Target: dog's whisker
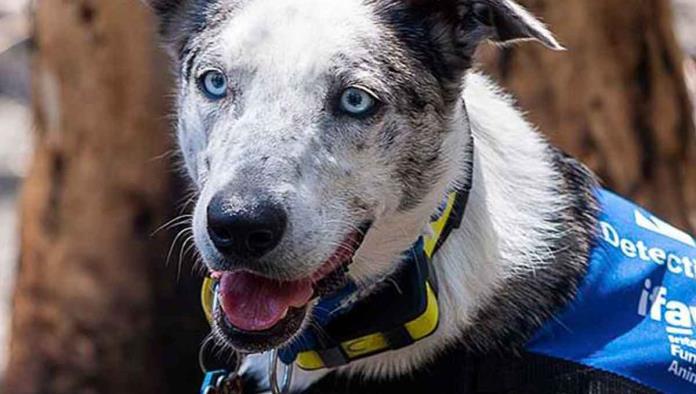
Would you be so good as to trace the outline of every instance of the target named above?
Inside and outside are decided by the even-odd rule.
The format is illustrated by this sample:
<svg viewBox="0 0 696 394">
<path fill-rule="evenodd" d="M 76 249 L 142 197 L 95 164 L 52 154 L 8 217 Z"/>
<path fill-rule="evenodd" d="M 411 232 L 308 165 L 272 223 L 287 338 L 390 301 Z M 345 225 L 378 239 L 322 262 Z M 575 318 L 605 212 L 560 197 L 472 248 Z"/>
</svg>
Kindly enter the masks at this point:
<svg viewBox="0 0 696 394">
<path fill-rule="evenodd" d="M 186 250 L 190 250 L 191 248 L 195 247 L 195 245 L 192 241 L 194 237 L 195 236 L 191 235 L 187 238 L 183 240 L 179 254 L 179 260 L 177 266 L 177 283 L 180 279 L 184 256 L 186 252 Z M 187 245 L 190 241 L 190 245 L 187 246 Z"/>
<path fill-rule="evenodd" d="M 185 224 L 189 224 L 191 219 L 194 215 L 180 215 L 176 217 L 163 224 L 154 230 L 150 235 L 151 237 L 156 235 L 159 232 L 165 229 L 167 229 L 180 226 Z"/>
<path fill-rule="evenodd" d="M 196 200 L 198 196 L 198 191 L 196 190 L 192 190 L 189 192 L 184 196 L 179 204 L 179 213 L 182 213 L 186 211 Z"/>
<path fill-rule="evenodd" d="M 179 239 L 191 231 L 191 229 L 187 228 L 185 228 L 178 233 L 173 240 L 169 249 L 166 260 L 165 261 L 165 266 L 168 266 L 174 249 Z"/>
</svg>

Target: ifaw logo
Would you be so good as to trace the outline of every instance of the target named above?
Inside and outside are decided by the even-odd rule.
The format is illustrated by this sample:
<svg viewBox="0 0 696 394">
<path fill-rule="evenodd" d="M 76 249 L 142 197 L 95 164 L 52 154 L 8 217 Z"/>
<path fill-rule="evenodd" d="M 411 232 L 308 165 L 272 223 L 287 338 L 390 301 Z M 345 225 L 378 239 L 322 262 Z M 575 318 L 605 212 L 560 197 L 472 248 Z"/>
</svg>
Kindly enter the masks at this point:
<svg viewBox="0 0 696 394">
<path fill-rule="evenodd" d="M 688 305 L 678 300 L 672 300 L 668 299 L 668 289 L 663 286 L 657 286 L 653 287 L 650 279 L 646 279 L 644 283 L 644 288 L 641 294 L 637 312 L 640 316 L 647 317 L 654 321 L 659 322 L 664 321 L 667 325 L 665 329 L 669 334 L 684 335 L 693 335 L 693 330 L 696 323 L 696 306 Z"/>
</svg>

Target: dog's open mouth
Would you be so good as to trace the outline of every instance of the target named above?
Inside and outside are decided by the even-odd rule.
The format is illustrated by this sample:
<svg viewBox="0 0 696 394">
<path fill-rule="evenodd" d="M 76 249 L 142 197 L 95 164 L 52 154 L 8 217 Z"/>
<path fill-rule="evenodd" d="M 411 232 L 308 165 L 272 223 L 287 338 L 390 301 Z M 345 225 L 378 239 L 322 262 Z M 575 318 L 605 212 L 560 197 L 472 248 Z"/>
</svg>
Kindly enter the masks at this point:
<svg viewBox="0 0 696 394">
<path fill-rule="evenodd" d="M 217 288 L 218 308 L 214 311 L 217 327 L 231 345 L 242 351 L 262 351 L 282 345 L 300 330 L 310 303 L 314 299 L 338 291 L 348 283 L 347 268 L 351 262 L 355 253 L 360 247 L 369 226 L 364 226 L 361 230 L 352 232 L 316 272 L 306 278 L 290 281 L 279 281 L 267 278 L 255 273 L 243 271 L 213 273 L 213 277 L 219 281 Z"/>
</svg>

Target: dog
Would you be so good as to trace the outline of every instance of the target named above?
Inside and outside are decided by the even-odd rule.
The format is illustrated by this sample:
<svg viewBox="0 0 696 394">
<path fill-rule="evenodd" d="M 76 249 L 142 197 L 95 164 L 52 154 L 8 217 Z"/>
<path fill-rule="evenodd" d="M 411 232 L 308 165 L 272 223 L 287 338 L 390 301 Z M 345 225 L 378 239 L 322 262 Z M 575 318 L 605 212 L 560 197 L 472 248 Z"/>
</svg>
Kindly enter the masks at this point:
<svg viewBox="0 0 696 394">
<path fill-rule="evenodd" d="M 627 340 L 664 334 L 648 324 L 685 324 L 694 296 L 687 284 L 666 282 L 689 279 L 687 269 L 694 263 L 693 238 L 601 188 L 589 169 L 549 144 L 516 108 L 512 99 L 472 66 L 475 49 L 485 40 L 504 45 L 519 41 L 534 41 L 552 50 L 564 49 L 541 22 L 512 0 L 146 0 L 159 17 L 161 36 L 174 60 L 177 83 L 177 137 L 185 168 L 198 193 L 192 223 L 196 247 L 212 277 L 214 304 L 210 313 L 215 341 L 246 356 L 236 373 L 245 392 L 344 393 L 463 393 L 476 392 L 621 393 L 693 390 L 696 374 L 691 372 L 693 343 L 687 335 L 668 343 L 644 342 L 651 356 L 667 352 L 670 360 L 644 361 L 640 343 Z M 350 284 L 352 290 L 338 302 L 346 311 L 358 304 L 381 311 L 337 328 L 349 331 L 353 324 L 369 327 L 377 320 L 397 321 L 401 302 L 389 303 L 378 294 L 395 282 L 395 298 L 407 293 L 395 277 L 409 259 L 407 251 L 423 251 L 421 240 L 433 235 L 433 222 L 450 210 L 459 218 L 444 235 L 426 266 L 433 270 L 424 287 L 412 290 L 416 301 L 436 299 L 437 316 L 422 337 L 395 338 L 404 334 L 402 321 L 370 349 L 389 348 L 351 359 L 348 350 L 317 349 L 319 368 L 296 368 L 279 384 L 276 367 L 292 367 L 298 352 L 278 358 L 278 349 L 306 345 L 311 330 L 315 342 L 332 333 L 315 318 L 326 308 L 322 302 Z M 671 246 L 661 249 L 631 240 L 613 218 L 630 216 Z M 628 264 L 643 271 L 615 288 L 620 307 L 607 294 L 618 265 L 606 261 L 612 253 L 633 259 Z M 459 204 L 448 203 L 447 195 L 459 195 Z M 677 306 L 672 296 L 690 297 Z M 645 323 L 647 331 L 632 331 Z"/>
</svg>

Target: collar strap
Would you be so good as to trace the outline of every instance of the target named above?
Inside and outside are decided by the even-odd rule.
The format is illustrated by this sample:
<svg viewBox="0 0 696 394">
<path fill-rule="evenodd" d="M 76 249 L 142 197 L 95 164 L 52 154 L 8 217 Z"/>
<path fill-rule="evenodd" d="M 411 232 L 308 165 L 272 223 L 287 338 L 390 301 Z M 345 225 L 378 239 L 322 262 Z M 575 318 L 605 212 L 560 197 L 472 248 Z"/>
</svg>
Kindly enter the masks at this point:
<svg viewBox="0 0 696 394">
<path fill-rule="evenodd" d="M 409 256 L 401 267 L 368 296 L 345 306 L 329 309 L 334 300 L 321 300 L 313 312 L 313 319 L 321 328 L 321 333 L 310 327 L 291 345 L 281 350 L 280 355 L 282 361 L 287 364 L 294 362 L 302 369 L 309 370 L 338 367 L 359 359 L 389 350 L 393 350 L 405 347 L 432 334 L 438 328 L 439 312 L 434 281 L 430 281 L 430 263 L 423 250 L 423 241 L 419 240 L 410 250 Z M 347 298 L 339 296 L 339 302 L 348 300 L 353 294 L 349 294 Z M 322 311 L 328 311 L 328 316 L 322 316 Z"/>
<path fill-rule="evenodd" d="M 424 250 L 428 258 L 432 258 L 442 246 L 449 236 L 452 231 L 460 227 L 463 218 L 470 194 L 469 190 L 461 190 L 450 193 L 444 202 L 443 207 L 439 210 L 443 213 L 435 216 L 430 224 L 433 233 L 424 237 L 425 243 Z"/>
<path fill-rule="evenodd" d="M 359 359 L 406 347 L 433 334 L 437 330 L 439 319 L 439 308 L 437 298 L 438 287 L 432 258 L 444 243 L 452 231 L 460 226 L 469 195 L 468 191 L 463 190 L 450 193 L 443 201 L 438 213 L 430 224 L 432 233 L 421 238 L 407 251 L 401 266 L 395 273 L 381 281 L 377 290 L 363 299 L 352 301 L 358 287 L 351 283 L 336 294 L 320 300 L 318 305 L 313 310 L 313 325 L 307 328 L 304 333 L 289 346 L 280 350 L 280 358 L 286 364 L 296 363 L 301 369 L 312 370 L 338 367 Z M 211 320 L 214 298 L 214 282 L 207 277 L 202 286 L 201 301 L 206 317 Z M 319 325 L 322 333 L 317 333 L 313 326 Z"/>
</svg>

